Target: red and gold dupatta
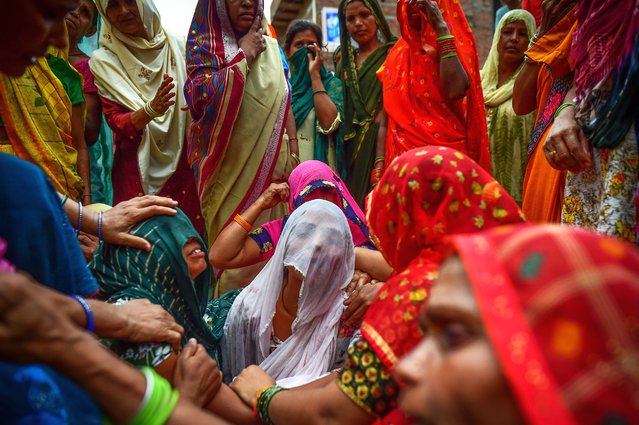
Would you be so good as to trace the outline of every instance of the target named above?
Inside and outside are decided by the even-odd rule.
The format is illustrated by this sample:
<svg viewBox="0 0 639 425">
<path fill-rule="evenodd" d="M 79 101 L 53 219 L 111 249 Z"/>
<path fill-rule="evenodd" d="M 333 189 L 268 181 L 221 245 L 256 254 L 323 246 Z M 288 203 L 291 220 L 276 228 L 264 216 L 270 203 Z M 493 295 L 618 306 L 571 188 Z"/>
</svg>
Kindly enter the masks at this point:
<svg viewBox="0 0 639 425">
<path fill-rule="evenodd" d="M 411 150 L 399 157 L 391 164 L 370 196 L 367 217 L 371 236 L 387 261 L 399 274 L 387 281 L 368 310 L 361 329 L 363 335 L 389 370 L 393 371 L 398 360 L 414 348 L 423 337 L 418 326 L 418 313 L 428 297 L 443 257 L 444 239 L 448 235 L 474 232 L 502 225 L 524 222 L 523 214 L 514 199 L 481 167 L 466 155 L 449 148 L 430 146 Z"/>
</svg>

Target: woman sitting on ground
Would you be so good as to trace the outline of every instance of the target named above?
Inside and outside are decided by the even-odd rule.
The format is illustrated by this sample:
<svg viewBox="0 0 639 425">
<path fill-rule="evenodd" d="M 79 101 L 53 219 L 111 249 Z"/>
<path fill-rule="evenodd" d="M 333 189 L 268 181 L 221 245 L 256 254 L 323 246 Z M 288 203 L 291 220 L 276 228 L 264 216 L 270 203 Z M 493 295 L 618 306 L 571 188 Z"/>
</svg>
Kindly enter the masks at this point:
<svg viewBox="0 0 639 425">
<path fill-rule="evenodd" d="M 346 217 L 336 206 L 324 200 L 315 200 L 304 204 L 295 210 L 288 220 L 273 256 L 251 284 L 241 291 L 230 310 L 224 327 L 223 350 L 223 368 L 227 382 L 251 364 L 259 364 L 276 379 L 283 380 L 289 385 L 298 385 L 315 379 L 343 365 L 347 348 L 354 331 L 341 326 L 340 318 L 344 309 L 344 291 L 351 278 L 354 265 L 354 247 Z"/>
<path fill-rule="evenodd" d="M 251 223 L 264 211 L 282 202 L 288 202 L 290 213 L 307 201 L 314 199 L 323 199 L 331 202 L 340 207 L 348 221 L 356 251 L 356 269 L 367 272 L 376 279 L 384 281 L 389 277 L 392 270 L 377 253 L 370 239 L 363 212 L 353 198 L 341 179 L 325 164 L 316 160 L 309 160 L 296 167 L 288 179 L 288 183 L 273 184 L 239 217 L 228 225 L 214 242 L 209 251 L 209 259 L 213 266 L 222 269 L 243 267 L 269 259 L 273 254 L 287 221 L 288 217 L 269 222 L 251 231 Z"/>
<path fill-rule="evenodd" d="M 427 147 L 412 150 L 397 158 L 389 167 L 369 198 L 368 221 L 373 238 L 384 257 L 399 273 L 386 282 L 366 314 L 361 329 L 363 337 L 350 346 L 346 367 L 337 375 L 315 383 L 313 389 L 281 391 L 271 398 L 272 387 L 261 394 L 260 405 L 267 404 L 260 412 L 264 421 L 271 420 L 278 424 L 313 424 L 334 423 L 369 424 L 380 418 L 386 423 L 408 423 L 397 407 L 398 384 L 391 375 L 399 358 L 416 346 L 422 338 L 417 321 L 419 309 L 426 303 L 445 251 L 444 239 L 451 234 L 476 232 L 484 229 L 524 221 L 516 203 L 494 179 L 476 163 L 460 152 L 442 147 Z M 245 369 L 231 386 L 248 405 L 255 405 L 260 390 L 276 382 L 255 366 Z"/>
</svg>

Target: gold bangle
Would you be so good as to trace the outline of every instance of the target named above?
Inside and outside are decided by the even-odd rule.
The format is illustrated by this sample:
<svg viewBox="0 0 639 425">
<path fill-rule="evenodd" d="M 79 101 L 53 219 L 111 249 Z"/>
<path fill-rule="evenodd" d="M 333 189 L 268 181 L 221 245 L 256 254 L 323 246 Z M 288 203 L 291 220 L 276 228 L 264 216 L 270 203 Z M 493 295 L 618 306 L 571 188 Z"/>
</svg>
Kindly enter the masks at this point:
<svg viewBox="0 0 639 425">
<path fill-rule="evenodd" d="M 234 220 L 237 223 L 241 226 L 249 233 L 252 229 L 253 225 L 244 218 L 243 218 L 239 213 L 235 215 Z"/>
<path fill-rule="evenodd" d="M 302 163 L 301 162 L 299 155 L 293 152 L 291 152 L 290 155 L 297 163 L 298 165 Z"/>
</svg>

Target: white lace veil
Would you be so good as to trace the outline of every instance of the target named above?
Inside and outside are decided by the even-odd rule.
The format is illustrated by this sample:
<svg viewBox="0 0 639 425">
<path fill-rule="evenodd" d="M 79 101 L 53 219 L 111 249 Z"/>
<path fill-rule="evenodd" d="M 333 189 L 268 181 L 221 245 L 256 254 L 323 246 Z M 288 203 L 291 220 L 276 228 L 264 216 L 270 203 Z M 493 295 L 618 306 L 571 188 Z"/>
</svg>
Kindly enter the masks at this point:
<svg viewBox="0 0 639 425">
<path fill-rule="evenodd" d="M 278 380 L 286 378 L 286 386 L 296 386 L 318 378 L 328 371 L 334 359 L 339 320 L 343 309 L 343 290 L 350 281 L 354 268 L 354 247 L 348 223 L 342 211 L 332 203 L 322 200 L 313 200 L 302 205 L 293 212 L 285 224 L 282 235 L 273 256 L 253 282 L 242 291 L 232 306 L 226 323 L 222 342 L 223 366 L 226 380 L 230 380 L 250 364 L 258 364 L 270 375 Z M 292 335 L 269 356 L 269 350 L 272 331 L 272 321 L 282 286 L 285 266 L 292 266 L 303 274 L 304 280 L 301 288 L 297 315 L 292 326 Z"/>
</svg>

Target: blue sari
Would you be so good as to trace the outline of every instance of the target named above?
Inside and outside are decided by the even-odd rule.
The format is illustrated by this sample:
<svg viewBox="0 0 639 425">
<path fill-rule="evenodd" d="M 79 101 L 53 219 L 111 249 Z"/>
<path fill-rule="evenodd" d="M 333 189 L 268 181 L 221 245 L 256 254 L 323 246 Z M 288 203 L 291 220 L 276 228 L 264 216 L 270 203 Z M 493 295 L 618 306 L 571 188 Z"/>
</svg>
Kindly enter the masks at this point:
<svg viewBox="0 0 639 425">
<path fill-rule="evenodd" d="M 38 167 L 11 155 L 0 154 L 0 237 L 6 241 L 8 246 L 5 258 L 19 270 L 29 273 L 38 282 L 66 294 L 92 295 L 99 288 L 88 270 L 71 225 L 49 180 Z M 102 415 L 96 403 L 72 381 L 44 365 L 32 364 L 23 365 L 0 361 L 0 408 L 3 424 L 102 424 Z"/>
</svg>

